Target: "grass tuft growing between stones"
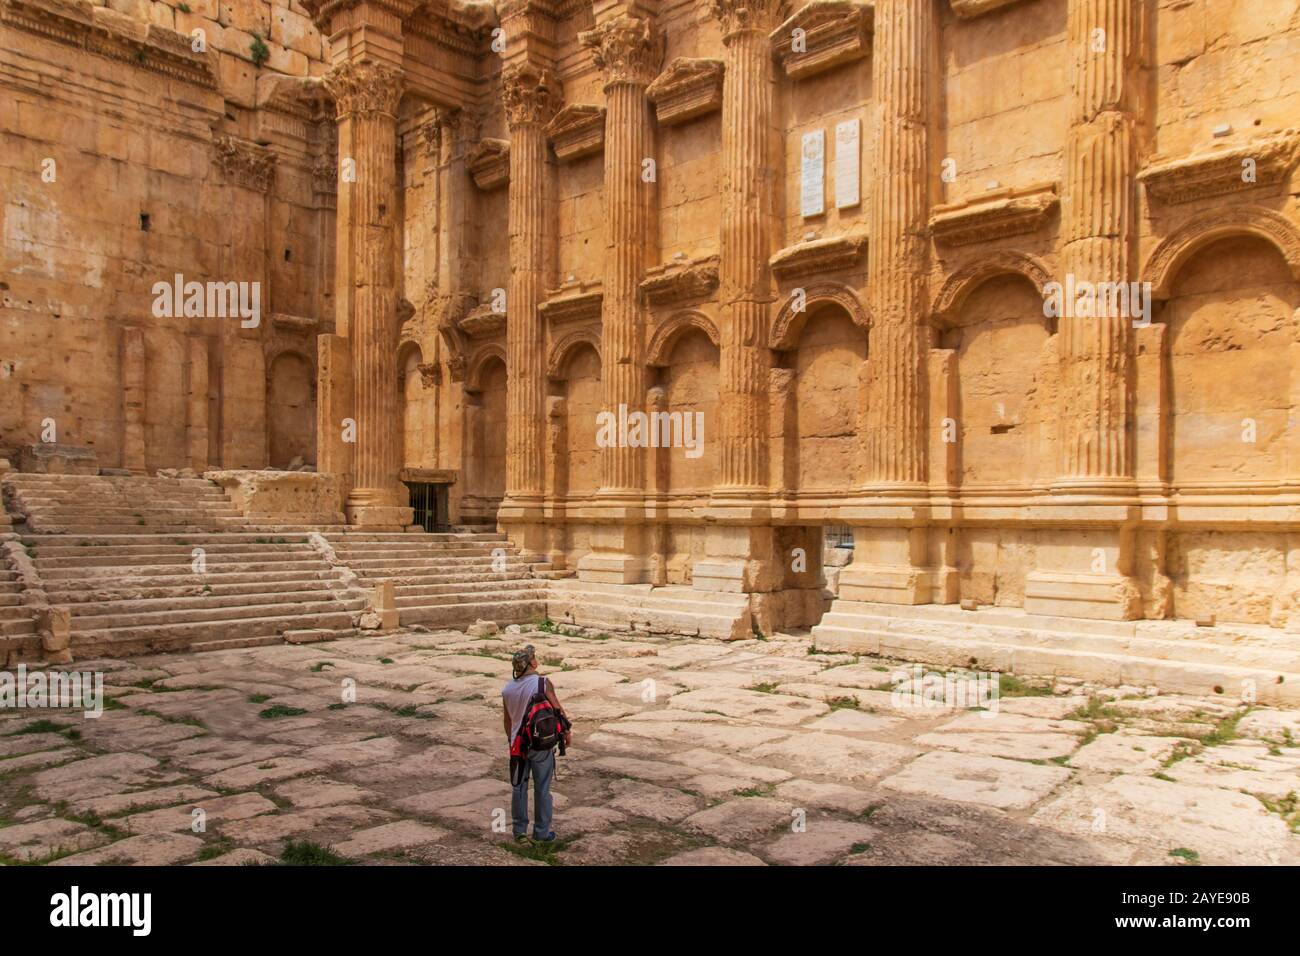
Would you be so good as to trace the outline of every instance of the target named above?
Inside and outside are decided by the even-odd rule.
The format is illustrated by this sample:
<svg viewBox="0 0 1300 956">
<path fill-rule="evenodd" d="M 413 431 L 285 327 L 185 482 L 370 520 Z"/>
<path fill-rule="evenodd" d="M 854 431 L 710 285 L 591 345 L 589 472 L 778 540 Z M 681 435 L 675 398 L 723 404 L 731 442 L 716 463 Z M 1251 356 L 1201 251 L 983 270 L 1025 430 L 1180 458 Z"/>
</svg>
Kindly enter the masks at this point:
<svg viewBox="0 0 1300 956">
<path fill-rule="evenodd" d="M 33 734 L 60 733 L 70 728 L 66 725 L 60 724 L 48 719 L 39 719 L 16 730 L 8 732 L 5 736 L 15 736 Z"/>
<path fill-rule="evenodd" d="M 1042 697 L 1053 696 L 1053 690 L 1050 684 L 1045 685 L 1037 683 L 1032 683 L 1014 675 L 1004 673 L 999 675 L 999 697 Z"/>
<path fill-rule="evenodd" d="M 825 701 L 832 711 L 845 709 L 854 710 L 860 709 L 860 704 L 856 697 L 841 696 L 829 698 Z"/>
<path fill-rule="evenodd" d="M 258 716 L 263 719 L 274 719 L 286 717 L 300 716 L 307 713 L 306 709 L 277 704 L 258 712 Z"/>
<path fill-rule="evenodd" d="M 336 853 L 329 848 L 308 840 L 296 841 L 290 840 L 285 846 L 279 857 L 279 865 L 292 866 L 346 866 L 355 865 L 353 861 Z"/>
<path fill-rule="evenodd" d="M 571 841 L 559 839 L 551 841 L 535 841 L 530 839 L 521 841 L 509 842 L 501 844 L 507 851 L 524 858 L 542 862 L 548 865 L 556 865 L 560 864 L 559 854 L 570 845 Z"/>
<path fill-rule="evenodd" d="M 1179 847 L 1169 851 L 1169 856 L 1181 859 L 1192 864 L 1199 864 L 1199 855 L 1197 851 L 1191 849 Z"/>
</svg>

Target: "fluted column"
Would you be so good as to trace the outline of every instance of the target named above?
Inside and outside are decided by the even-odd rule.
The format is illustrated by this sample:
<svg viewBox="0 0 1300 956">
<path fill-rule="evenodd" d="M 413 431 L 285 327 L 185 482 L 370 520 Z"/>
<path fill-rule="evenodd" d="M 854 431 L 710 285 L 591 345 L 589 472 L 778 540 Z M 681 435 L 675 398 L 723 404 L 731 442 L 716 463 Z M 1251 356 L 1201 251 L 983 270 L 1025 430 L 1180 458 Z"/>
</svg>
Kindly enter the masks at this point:
<svg viewBox="0 0 1300 956">
<path fill-rule="evenodd" d="M 399 494 L 400 438 L 397 429 L 396 352 L 398 335 L 396 309 L 398 293 L 394 249 L 397 205 L 396 164 L 396 110 L 403 90 L 400 71 L 375 62 L 353 61 L 334 68 L 325 78 L 326 87 L 335 98 L 342 174 L 339 178 L 338 254 L 349 256 L 350 283 L 339 291 L 347 300 L 342 311 L 351 348 L 355 424 L 354 485 L 347 495 L 346 511 L 351 524 L 386 527 L 411 523 L 412 515 Z"/>
<path fill-rule="evenodd" d="M 640 408 L 646 392 L 644 322 L 638 287 L 647 265 L 654 263 L 656 184 L 643 176 L 643 160 L 653 155 L 651 105 L 644 94 L 661 60 L 662 43 L 648 20 L 620 15 L 581 35 L 581 42 L 592 48 L 595 65 L 603 71 L 606 102 L 604 161 L 605 254 L 604 258 L 601 351 L 603 406 L 616 414 L 620 404 L 631 410 Z M 601 450 L 601 495 L 642 495 L 646 480 L 646 449 L 613 443 Z"/>
<path fill-rule="evenodd" d="M 510 174 L 508 204 L 509 255 L 511 268 L 507 299 L 507 438 L 506 495 L 502 511 L 540 506 L 544 488 L 545 388 L 545 333 L 539 309 L 549 271 L 547 222 L 552 202 L 548 150 L 544 128 L 560 104 L 559 88 L 551 73 L 526 62 L 508 67 L 502 75 L 503 94 L 510 133 Z"/>
<path fill-rule="evenodd" d="M 1068 10 L 1068 45 L 1072 52 L 1070 110 L 1062 200 L 1062 272 L 1079 283 L 1127 283 L 1133 274 L 1135 193 L 1138 15 L 1138 0 L 1070 0 Z M 1131 448 L 1131 316 L 1104 306 L 1101 298 L 1093 309 L 1066 308 L 1060 319 L 1061 392 L 1059 486 L 1104 488 L 1131 483 L 1133 468 Z M 1075 311 L 1099 314 L 1075 317 Z"/>
<path fill-rule="evenodd" d="M 877 102 L 875 117 L 877 150 L 870 214 L 868 293 L 872 318 L 868 388 L 866 451 L 868 485 L 921 485 L 927 480 L 925 370 L 928 347 L 926 332 L 928 239 L 927 228 L 930 209 L 929 119 L 934 91 L 935 0 L 877 0 L 873 49 L 873 85 Z"/>
<path fill-rule="evenodd" d="M 769 352 L 766 341 L 770 305 L 773 300 L 769 262 L 776 237 L 777 191 L 780 179 L 781 145 L 775 122 L 773 59 L 768 34 L 779 23 L 781 0 L 715 0 L 712 11 L 721 23 L 726 52 L 722 112 L 722 191 L 721 251 L 719 271 L 721 316 L 719 461 L 717 487 L 724 493 L 765 491 L 768 485 L 767 438 Z"/>
</svg>

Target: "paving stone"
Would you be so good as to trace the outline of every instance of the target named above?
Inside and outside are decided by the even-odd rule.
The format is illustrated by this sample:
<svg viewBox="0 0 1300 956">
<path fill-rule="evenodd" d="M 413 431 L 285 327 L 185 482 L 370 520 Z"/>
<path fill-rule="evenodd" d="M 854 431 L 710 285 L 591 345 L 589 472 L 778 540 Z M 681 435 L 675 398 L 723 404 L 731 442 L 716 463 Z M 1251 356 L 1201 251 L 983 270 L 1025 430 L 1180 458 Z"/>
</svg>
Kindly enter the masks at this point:
<svg viewBox="0 0 1300 956">
<path fill-rule="evenodd" d="M 902 717 L 871 713 L 845 708 L 840 708 L 807 724 L 808 729 L 816 731 L 824 731 L 862 733 L 886 731 L 904 722 Z"/>
<path fill-rule="evenodd" d="M 1052 697 L 1001 697 L 998 701 L 999 713 L 1020 715 L 1057 720 L 1063 720 L 1083 706 L 1087 706 L 1087 699 L 1076 696 Z"/>
<path fill-rule="evenodd" d="M 562 814 L 557 814 L 552 826 L 562 826 L 566 835 L 573 835 L 603 831 L 625 821 L 628 817 L 618 810 L 607 807 L 591 807 L 578 806 L 565 809 Z"/>
<path fill-rule="evenodd" d="M 1266 745 L 1249 740 L 1236 740 L 1220 746 L 1207 748 L 1194 756 L 1176 762 L 1160 772 L 1180 783 L 1215 787 L 1265 796 L 1276 801 L 1284 800 L 1290 793 L 1300 794 L 1300 748 L 1286 748 L 1273 755 Z"/>
<path fill-rule="evenodd" d="M 663 861 L 660 866 L 766 866 L 767 864 L 760 858 L 738 850 L 722 847 L 708 847 L 686 851 L 675 855 Z"/>
<path fill-rule="evenodd" d="M 240 843 L 255 846 L 277 842 L 308 833 L 314 834 L 311 838 L 320 842 L 328 842 L 318 837 L 318 831 L 333 829 L 348 832 L 394 818 L 392 813 L 372 807 L 347 804 L 282 812 L 235 821 L 218 821 L 216 828 L 220 834 Z"/>
<path fill-rule="evenodd" d="M 876 777 L 889 771 L 915 753 L 912 749 L 896 744 L 862 740 L 833 734 L 811 732 L 753 748 L 750 754 L 757 759 L 786 765 L 801 773 L 830 776 L 845 780 L 858 780 Z"/>
<path fill-rule="evenodd" d="M 120 864 L 148 866 L 166 866 L 192 861 L 204 844 L 198 837 L 171 833 L 153 833 L 129 837 L 101 847 L 56 860 L 50 866 L 91 866 Z"/>
<path fill-rule="evenodd" d="M 829 709 L 825 704 L 799 697 L 732 688 L 719 687 L 692 691 L 675 695 L 669 701 L 669 707 L 702 712 L 717 712 L 729 717 L 754 721 L 767 725 L 787 726 L 797 724 L 809 718 L 824 715 Z"/>
<path fill-rule="evenodd" d="M 718 805 L 696 813 L 684 819 L 681 824 L 683 829 L 710 837 L 724 843 L 750 842 L 771 832 L 778 827 L 791 825 L 794 821 L 792 814 L 793 806 L 785 801 L 764 797 L 736 797 Z"/>
<path fill-rule="evenodd" d="M 411 820 L 401 820 L 358 831 L 349 839 L 332 847 L 336 853 L 349 857 L 360 857 L 375 853 L 403 850 L 437 842 L 448 836 L 448 831 Z"/>
<path fill-rule="evenodd" d="M 918 757 L 899 772 L 881 781 L 883 787 L 900 792 L 981 805 L 1005 810 L 1027 809 L 1070 778 L 1070 771 L 1062 767 L 1038 765 L 1000 758 L 951 752 L 931 752 Z"/>
<path fill-rule="evenodd" d="M 265 853 L 249 848 L 239 848 L 210 859 L 196 862 L 188 865 L 195 866 L 234 866 L 263 865 L 275 863 L 275 858 Z"/>
<path fill-rule="evenodd" d="M 793 775 L 782 769 L 763 765 L 753 760 L 741 760 L 722 753 L 717 753 L 702 749 L 693 749 L 670 755 L 670 759 L 674 763 L 699 770 L 766 784 L 777 783 L 789 779 Z"/>
<path fill-rule="evenodd" d="M 765 847 L 762 852 L 773 861 L 789 865 L 813 865 L 829 863 L 849 855 L 855 846 L 869 844 L 877 835 L 876 829 L 864 824 L 809 816 L 806 821 L 806 830 L 787 833 Z"/>
<path fill-rule="evenodd" d="M 295 757 L 273 757 L 263 762 L 245 764 L 206 777 L 204 781 L 208 785 L 224 789 L 241 789 L 252 788 L 264 783 L 275 782 L 324 770 L 328 764 L 321 761 Z"/>
<path fill-rule="evenodd" d="M 923 747 L 945 748 L 972 754 L 1028 760 L 1045 760 L 1068 756 L 1079 746 L 1079 738 L 1069 734 L 1036 732 L 987 732 L 983 733 L 939 731 L 918 736 L 914 741 Z"/>
<path fill-rule="evenodd" d="M 256 793 L 244 793 L 185 802 L 181 805 L 133 814 L 114 820 L 114 824 L 131 833 L 177 832 L 191 830 L 195 820 L 194 812 L 197 808 L 205 812 L 205 827 L 211 827 L 220 822 L 244 819 L 262 814 L 276 812 L 277 808 L 273 802 Z"/>
<path fill-rule="evenodd" d="M 1273 865 L 1284 861 L 1297 840 L 1279 816 L 1269 814 L 1255 797 L 1211 787 L 1196 786 L 1146 777 L 1121 775 L 1100 786 L 1075 786 L 1037 811 L 1032 818 L 1035 823 L 1084 838 L 1098 833 L 1129 844 L 1151 847 L 1157 855 L 1177 849 L 1189 849 L 1198 854 L 1201 862 L 1213 865 Z"/>
<path fill-rule="evenodd" d="M 116 753 L 91 757 L 41 771 L 34 776 L 33 783 L 36 793 L 46 801 L 73 800 L 105 795 L 138 786 L 149 780 L 149 772 L 158 767 L 158 761 L 146 755 L 129 753 Z"/>
<path fill-rule="evenodd" d="M 1288 734 L 1291 741 L 1300 744 L 1300 711 L 1256 710 L 1248 714 L 1239 721 L 1236 728 L 1239 735 L 1279 742 L 1286 740 Z"/>
<path fill-rule="evenodd" d="M 193 801 L 218 797 L 216 791 L 188 784 L 171 786 L 91 798 L 74 801 L 69 804 L 71 810 L 78 814 L 95 814 L 101 817 L 109 817 L 130 812 L 175 805 L 187 801 Z"/>
<path fill-rule="evenodd" d="M 701 809 L 701 802 L 699 798 L 675 789 L 663 787 L 635 780 L 622 779 L 610 782 L 614 797 L 607 802 L 608 806 L 634 816 L 646 817 L 661 823 L 674 823 Z"/>
<path fill-rule="evenodd" d="M 374 792 L 350 783 L 345 783 L 319 777 L 308 777 L 288 781 L 275 787 L 274 791 L 276 795 L 291 802 L 295 807 L 310 808 L 341 804 L 357 804 L 376 798 Z"/>
<path fill-rule="evenodd" d="M 63 747 L 68 743 L 68 739 L 59 733 L 27 733 L 0 737 L 0 757 L 10 757 Z M 0 771 L 4 769 L 5 763 L 0 760 Z"/>
<path fill-rule="evenodd" d="M 0 828 L 0 853 L 19 860 L 30 861 L 42 860 L 58 852 L 73 850 L 83 850 L 98 846 L 108 839 L 104 834 L 81 823 L 55 818 L 34 822 L 17 824 Z"/>
<path fill-rule="evenodd" d="M 14 774 L 61 765 L 84 755 L 84 751 L 70 746 L 54 750 L 41 751 L 8 758 L 0 760 L 0 774 Z"/>
<path fill-rule="evenodd" d="M 791 802 L 796 806 L 814 807 L 839 810 L 853 814 L 863 813 L 872 805 L 880 802 L 880 794 L 837 784 L 795 779 L 779 784 L 772 794 L 777 798 Z"/>
<path fill-rule="evenodd" d="M 480 778 L 490 773 L 499 762 L 485 754 L 461 747 L 438 745 L 401 759 L 395 763 L 385 767 L 385 775 L 400 776 L 423 776 Z"/>
<path fill-rule="evenodd" d="M 1159 770 L 1178 745 L 1189 743 L 1185 738 L 1151 736 L 1123 729 L 1113 733 L 1101 734 L 1070 757 L 1069 766 L 1085 770 L 1112 773 L 1128 773 L 1149 774 Z"/>
</svg>

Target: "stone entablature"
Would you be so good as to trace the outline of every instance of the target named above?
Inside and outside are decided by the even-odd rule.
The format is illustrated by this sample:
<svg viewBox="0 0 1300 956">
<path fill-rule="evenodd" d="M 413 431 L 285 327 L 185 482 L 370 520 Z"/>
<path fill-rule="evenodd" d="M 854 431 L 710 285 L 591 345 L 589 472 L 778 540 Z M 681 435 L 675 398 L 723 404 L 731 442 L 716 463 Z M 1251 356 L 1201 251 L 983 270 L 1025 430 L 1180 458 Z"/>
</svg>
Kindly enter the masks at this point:
<svg viewBox="0 0 1300 956">
<path fill-rule="evenodd" d="M 936 207 L 930 222 L 930 229 L 936 241 L 942 244 L 961 246 L 1031 233 L 1041 228 L 1050 214 L 1060 204 L 1055 183 L 1025 187 L 1021 189 L 1002 189 L 980 195 L 964 202 Z"/>
<path fill-rule="evenodd" d="M 1155 159 L 1137 175 L 1153 200 L 1170 204 L 1180 204 L 1260 188 L 1276 186 L 1284 182 L 1300 156 L 1300 132 L 1288 131 L 1280 135 L 1240 146 L 1227 146 L 1178 159 Z"/>
<path fill-rule="evenodd" d="M 804 79 L 869 56 L 874 19 L 874 6 L 838 0 L 812 0 L 772 31 L 770 36 L 774 51 L 788 77 L 793 80 Z"/>
<path fill-rule="evenodd" d="M 491 336 L 501 332 L 505 329 L 507 322 L 507 312 L 493 310 L 490 304 L 485 304 L 470 310 L 457 320 L 456 325 L 463 333 L 472 338 L 482 338 Z"/>
<path fill-rule="evenodd" d="M 640 290 L 648 303 L 655 306 L 666 306 L 708 297 L 717 289 L 719 280 L 718 267 L 720 258 L 716 255 L 690 259 L 684 258 L 647 269 L 646 276 L 640 284 Z"/>
<path fill-rule="evenodd" d="M 603 149 L 605 140 L 605 107 L 583 104 L 570 104 L 562 109 L 547 126 L 546 132 L 557 158 L 563 163 L 600 153 Z"/>
<path fill-rule="evenodd" d="M 656 115 L 660 126 L 676 125 L 719 110 L 722 105 L 722 87 L 725 68 L 720 59 L 678 57 L 649 85 L 646 92 L 648 97 L 656 106 Z"/>
<path fill-rule="evenodd" d="M 771 257 L 771 267 L 776 276 L 783 281 L 811 275 L 819 275 L 845 271 L 861 265 L 867 251 L 868 239 L 866 234 L 860 232 L 831 237 L 807 240 L 782 249 Z"/>
<path fill-rule="evenodd" d="M 1009 7 L 1015 4 L 1026 2 L 1026 0 L 951 0 L 951 5 L 954 12 L 960 19 L 971 19 Z"/>
<path fill-rule="evenodd" d="M 574 280 L 558 289 L 548 290 L 546 299 L 539 303 L 539 310 L 545 320 L 552 325 L 585 321 L 599 321 L 601 317 L 601 308 L 603 300 L 603 293 L 600 282 Z"/>
<path fill-rule="evenodd" d="M 263 146 L 228 135 L 214 136 L 213 145 L 214 158 L 227 180 L 231 184 L 261 192 L 268 192 L 275 177 L 276 155 L 274 151 Z"/>
</svg>

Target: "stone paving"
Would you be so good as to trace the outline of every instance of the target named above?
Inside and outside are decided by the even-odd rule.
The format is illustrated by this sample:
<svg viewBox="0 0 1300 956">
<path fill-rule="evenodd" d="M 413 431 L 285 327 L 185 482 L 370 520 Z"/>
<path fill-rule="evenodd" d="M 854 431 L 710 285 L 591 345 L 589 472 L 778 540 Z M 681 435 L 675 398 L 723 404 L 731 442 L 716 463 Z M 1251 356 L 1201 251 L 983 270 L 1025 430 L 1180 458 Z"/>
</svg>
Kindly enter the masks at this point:
<svg viewBox="0 0 1300 956">
<path fill-rule="evenodd" d="M 1300 864 L 1300 713 L 1062 680 L 1003 679 L 1003 696 L 987 710 L 945 706 L 915 681 L 890 682 L 902 662 L 814 652 L 806 634 L 729 643 L 529 630 L 481 636 L 414 629 L 320 643 L 77 663 L 76 668 L 104 670 L 109 708 L 97 721 L 69 711 L 0 711 L 0 863 L 239 865 L 272 862 L 303 840 L 367 864 L 1046 864 Z M 513 843 L 509 831 L 509 790 L 499 694 L 512 648 L 531 642 L 577 725 L 554 786 L 559 845 L 546 849 Z"/>
</svg>

